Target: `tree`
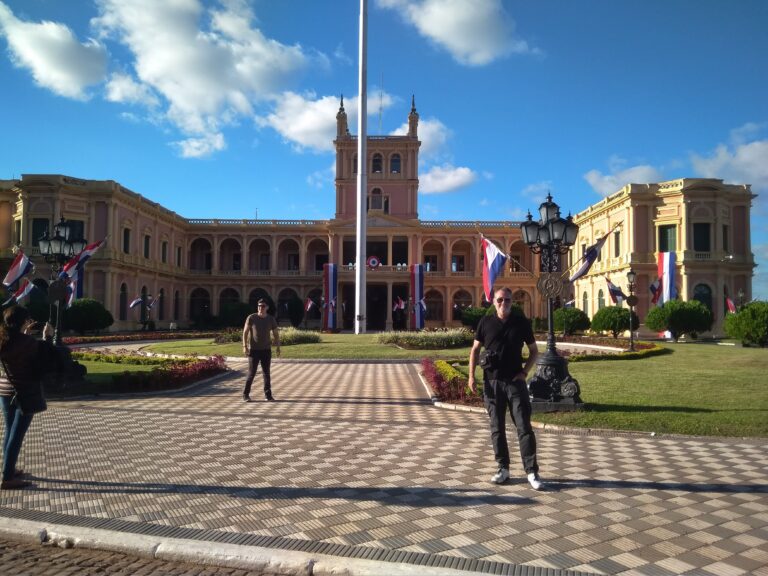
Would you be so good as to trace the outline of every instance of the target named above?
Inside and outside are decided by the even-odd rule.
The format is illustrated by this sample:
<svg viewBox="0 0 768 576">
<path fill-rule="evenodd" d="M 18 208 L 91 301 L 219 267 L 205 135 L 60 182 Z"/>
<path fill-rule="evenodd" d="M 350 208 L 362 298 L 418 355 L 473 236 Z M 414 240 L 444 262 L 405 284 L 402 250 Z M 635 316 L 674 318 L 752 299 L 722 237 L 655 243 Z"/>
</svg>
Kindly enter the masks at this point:
<svg viewBox="0 0 768 576">
<path fill-rule="evenodd" d="M 606 331 L 611 332 L 614 338 L 617 338 L 619 334 L 630 329 L 630 309 L 618 306 L 609 306 L 601 309 L 596 313 L 592 319 L 591 327 L 593 331 L 600 332 Z M 632 327 L 636 329 L 639 325 L 639 319 L 633 311 L 632 316 Z"/>
<path fill-rule="evenodd" d="M 561 332 L 565 335 L 571 335 L 577 332 L 588 330 L 591 324 L 589 317 L 581 310 L 577 308 L 559 308 L 554 312 L 553 321 L 555 330 Z"/>
<path fill-rule="evenodd" d="M 296 296 L 294 296 L 287 301 L 288 315 L 290 321 L 293 327 L 298 328 L 300 325 L 304 317 L 304 304 L 301 299 Z"/>
<path fill-rule="evenodd" d="M 756 346 L 765 347 L 768 343 L 768 302 L 762 301 L 754 301 L 742 307 L 734 314 L 728 314 L 725 319 L 724 328 L 727 335 L 732 338 L 740 340 L 743 346 Z"/>
<path fill-rule="evenodd" d="M 468 306 L 462 310 L 462 315 L 461 320 L 463 325 L 470 327 L 470 328 L 475 331 L 480 320 L 486 313 L 487 309 L 482 307 L 478 307 Z"/>
<path fill-rule="evenodd" d="M 248 303 L 240 302 L 226 302 L 221 306 L 220 315 L 220 319 L 222 324 L 227 327 L 244 325 L 246 317 L 254 311 Z"/>
<path fill-rule="evenodd" d="M 64 311 L 64 327 L 75 331 L 82 335 L 86 332 L 102 330 L 112 325 L 114 321 L 112 314 L 106 309 L 102 303 L 97 300 L 90 298 L 83 298 L 75 300 L 70 308 Z"/>
<path fill-rule="evenodd" d="M 651 309 L 645 319 L 646 328 L 660 332 L 668 330 L 675 341 L 685 334 L 693 334 L 708 331 L 711 327 L 713 320 L 711 311 L 701 302 L 694 300 L 685 302 L 680 300 L 671 300 L 658 307 Z"/>
</svg>

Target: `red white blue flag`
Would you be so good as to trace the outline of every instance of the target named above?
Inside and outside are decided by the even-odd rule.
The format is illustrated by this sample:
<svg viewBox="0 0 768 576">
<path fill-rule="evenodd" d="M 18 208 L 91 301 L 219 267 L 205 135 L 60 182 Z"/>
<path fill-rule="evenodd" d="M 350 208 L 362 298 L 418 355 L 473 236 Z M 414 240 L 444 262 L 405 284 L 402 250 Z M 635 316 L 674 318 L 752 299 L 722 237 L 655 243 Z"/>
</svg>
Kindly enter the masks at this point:
<svg viewBox="0 0 768 576">
<path fill-rule="evenodd" d="M 133 300 L 129 305 L 129 308 L 133 309 L 134 308 L 142 303 L 142 299 L 143 300 L 141 296 L 139 296 Z"/>
<path fill-rule="evenodd" d="M 23 279 L 21 282 L 19 287 L 15 293 L 7 300 L 2 304 L 3 307 L 8 306 L 12 304 L 18 304 L 36 288 L 34 284 L 27 279 Z"/>
<path fill-rule="evenodd" d="M 412 311 L 411 322 L 411 328 L 415 330 L 419 330 L 424 328 L 425 315 L 424 292 L 424 273 L 422 264 L 412 264 L 410 267 L 410 292 L 415 304 Z"/>
<path fill-rule="evenodd" d="M 587 248 L 582 258 L 582 264 L 569 279 L 569 282 L 573 282 L 587 274 L 591 267 L 597 259 L 602 248 L 606 242 L 610 233 L 603 235 L 594 245 Z"/>
<path fill-rule="evenodd" d="M 660 296 L 657 302 L 661 304 L 676 298 L 675 279 L 675 264 L 676 256 L 675 252 L 661 252 L 658 254 L 657 267 L 657 271 L 660 284 Z"/>
<path fill-rule="evenodd" d="M 727 309 L 729 313 L 735 313 L 738 311 L 734 302 L 731 298 L 727 297 L 726 299 L 726 303 Z"/>
<path fill-rule="evenodd" d="M 491 302 L 493 294 L 493 288 L 496 278 L 502 274 L 507 257 L 495 244 L 481 235 L 481 246 L 484 256 L 482 275 L 483 281 L 483 285 L 486 301 Z"/>
<path fill-rule="evenodd" d="M 18 251 L 5 277 L 2 282 L 7 288 L 16 282 L 25 275 L 34 269 L 34 265 L 21 249 Z"/>
<path fill-rule="evenodd" d="M 82 251 L 67 262 L 62 269 L 61 273 L 59 275 L 60 278 L 67 277 L 71 278 L 74 273 L 75 275 L 75 269 L 79 267 L 82 268 L 92 255 L 102 247 L 106 241 L 106 238 L 102 240 L 86 246 Z"/>
<path fill-rule="evenodd" d="M 621 289 L 621 288 L 612 283 L 608 277 L 606 277 L 608 288 L 609 294 L 613 303 L 616 304 L 616 303 L 620 304 L 627 298 Z"/>
<path fill-rule="evenodd" d="M 657 304 L 661 295 L 661 282 L 658 277 L 650 284 L 649 289 L 652 295 L 651 300 L 651 304 Z"/>
<path fill-rule="evenodd" d="M 336 330 L 336 313 L 337 291 L 337 282 L 338 268 L 336 264 L 332 263 L 327 263 L 323 265 L 323 286 L 324 298 L 328 305 L 325 311 L 323 321 L 323 329 L 328 330 Z"/>
</svg>

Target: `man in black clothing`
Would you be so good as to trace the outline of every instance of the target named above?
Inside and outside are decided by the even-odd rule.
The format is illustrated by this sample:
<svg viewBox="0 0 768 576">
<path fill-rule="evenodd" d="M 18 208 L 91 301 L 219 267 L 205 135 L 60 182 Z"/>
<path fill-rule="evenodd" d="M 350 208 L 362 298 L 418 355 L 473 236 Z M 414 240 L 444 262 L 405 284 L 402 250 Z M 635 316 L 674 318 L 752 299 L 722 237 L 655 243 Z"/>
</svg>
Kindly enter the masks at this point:
<svg viewBox="0 0 768 576">
<path fill-rule="evenodd" d="M 511 292 L 507 287 L 496 291 L 493 303 L 497 314 L 484 316 L 478 325 L 469 361 L 469 385 L 472 391 L 477 391 L 474 375 L 480 349 L 484 348 L 496 358 L 484 367 L 484 382 L 483 389 L 484 403 L 489 416 L 492 443 L 499 470 L 490 481 L 502 485 L 509 477 L 510 458 L 506 435 L 506 414 L 508 406 L 517 431 L 522 463 L 530 484 L 536 491 L 542 488 L 536 454 L 536 440 L 531 424 L 531 404 L 526 382 L 527 374 L 535 364 L 538 351 L 530 321 L 523 316 L 511 313 Z M 524 343 L 528 348 L 528 358 L 523 366 L 522 350 Z"/>
</svg>

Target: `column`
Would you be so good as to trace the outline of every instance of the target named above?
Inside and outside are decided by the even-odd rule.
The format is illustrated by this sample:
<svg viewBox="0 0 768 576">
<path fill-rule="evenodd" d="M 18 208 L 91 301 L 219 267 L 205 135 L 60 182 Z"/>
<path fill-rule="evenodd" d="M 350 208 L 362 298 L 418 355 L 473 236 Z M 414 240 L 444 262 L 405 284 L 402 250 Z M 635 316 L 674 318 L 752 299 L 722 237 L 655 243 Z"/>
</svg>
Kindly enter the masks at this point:
<svg viewBox="0 0 768 576">
<path fill-rule="evenodd" d="M 387 264 L 391 267 L 394 263 L 392 259 L 392 249 L 393 239 L 391 234 L 387 234 Z"/>
<path fill-rule="evenodd" d="M 392 331 L 393 327 L 392 310 L 393 303 L 392 282 L 387 280 L 387 310 L 385 328 L 386 331 Z"/>
</svg>

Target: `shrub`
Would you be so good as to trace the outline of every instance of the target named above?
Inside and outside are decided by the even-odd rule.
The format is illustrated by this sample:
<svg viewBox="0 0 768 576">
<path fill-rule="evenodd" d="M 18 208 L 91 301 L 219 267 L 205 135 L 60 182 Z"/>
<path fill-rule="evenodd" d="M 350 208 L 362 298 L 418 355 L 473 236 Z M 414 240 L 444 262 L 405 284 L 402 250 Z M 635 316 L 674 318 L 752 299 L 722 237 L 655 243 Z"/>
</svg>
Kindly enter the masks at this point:
<svg viewBox="0 0 768 576">
<path fill-rule="evenodd" d="M 598 310 L 591 320 L 591 329 L 596 332 L 600 332 L 607 331 L 612 333 L 614 340 L 621 333 L 630 329 L 630 309 L 618 306 L 609 306 Z M 636 329 L 639 325 L 639 319 L 636 314 L 632 313 L 632 327 Z"/>
<path fill-rule="evenodd" d="M 589 329 L 591 324 L 589 317 L 581 310 L 577 308 L 560 308 L 555 310 L 553 318 L 555 330 L 561 332 L 565 335 L 571 335 L 577 332 L 581 332 Z"/>
<path fill-rule="evenodd" d="M 441 360 L 435 361 L 425 357 L 422 362 L 423 375 L 433 390 L 437 398 L 443 402 L 457 402 L 465 404 L 478 404 L 482 402 L 481 395 L 472 394 L 468 387 L 467 381 L 463 374 L 446 362 Z"/>
<path fill-rule="evenodd" d="M 728 314 L 725 319 L 724 329 L 727 335 L 732 338 L 740 340 L 743 345 L 765 347 L 768 343 L 768 302 L 762 301 L 754 301 L 740 308 L 738 312 L 734 314 Z"/>
<path fill-rule="evenodd" d="M 114 319 L 111 313 L 106 309 L 102 303 L 97 300 L 90 298 L 75 299 L 70 308 L 64 311 L 64 321 L 63 326 L 77 332 L 82 335 L 86 332 L 102 330 L 110 326 L 114 323 Z"/>
<path fill-rule="evenodd" d="M 462 328 L 457 329 L 449 329 L 426 332 L 386 332 L 377 335 L 376 341 L 381 344 L 391 344 L 410 349 L 435 349 L 458 348 L 465 347 L 471 345 L 474 339 L 474 333 L 468 329 Z"/>
<path fill-rule="evenodd" d="M 468 306 L 462 310 L 461 321 L 463 325 L 470 327 L 474 331 L 475 331 L 480 320 L 486 313 L 488 309 L 481 307 Z"/>
<path fill-rule="evenodd" d="M 705 305 L 698 301 L 694 300 L 689 301 L 671 300 L 658 307 L 651 309 L 645 319 L 646 327 L 657 332 L 669 331 L 676 342 L 684 334 L 705 332 L 709 330 L 713 321 L 711 312 Z"/>
<path fill-rule="evenodd" d="M 281 345 L 311 344 L 321 342 L 321 335 L 317 332 L 304 330 L 300 330 L 296 328 L 289 327 L 280 329 L 280 339 Z"/>
</svg>

